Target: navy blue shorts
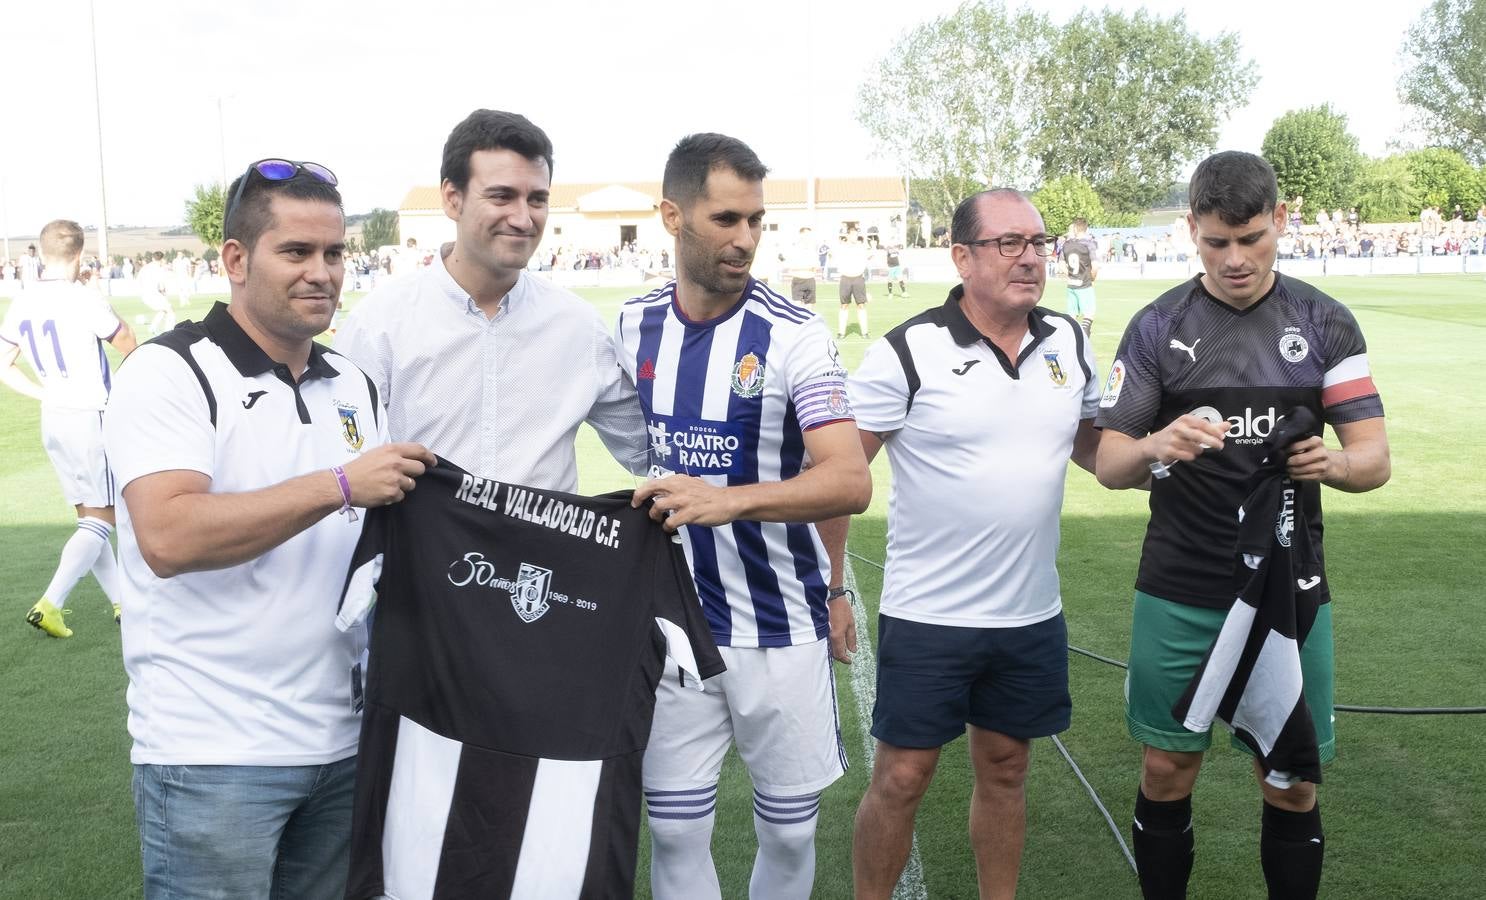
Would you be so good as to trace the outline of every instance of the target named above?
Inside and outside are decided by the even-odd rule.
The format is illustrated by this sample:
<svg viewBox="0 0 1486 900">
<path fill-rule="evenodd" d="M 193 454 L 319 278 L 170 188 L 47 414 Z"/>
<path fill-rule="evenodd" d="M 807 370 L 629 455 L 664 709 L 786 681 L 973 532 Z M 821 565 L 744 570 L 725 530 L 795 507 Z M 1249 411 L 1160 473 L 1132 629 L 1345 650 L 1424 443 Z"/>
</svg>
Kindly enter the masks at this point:
<svg viewBox="0 0 1486 900">
<path fill-rule="evenodd" d="M 875 738 L 893 746 L 920 749 L 941 747 L 964 733 L 966 724 L 1022 739 L 1052 735 L 1068 729 L 1072 704 L 1068 686 L 1067 633 L 1062 613 L 1026 627 L 976 628 L 926 624 L 883 615 L 879 617 L 879 656 L 872 733 Z"/>
</svg>

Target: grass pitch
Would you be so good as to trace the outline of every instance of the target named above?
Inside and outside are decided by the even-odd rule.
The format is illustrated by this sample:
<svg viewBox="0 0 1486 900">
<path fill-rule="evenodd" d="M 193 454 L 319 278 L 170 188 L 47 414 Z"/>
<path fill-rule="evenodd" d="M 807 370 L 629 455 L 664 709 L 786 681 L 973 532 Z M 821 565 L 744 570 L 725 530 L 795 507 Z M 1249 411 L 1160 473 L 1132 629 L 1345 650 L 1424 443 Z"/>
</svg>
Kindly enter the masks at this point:
<svg viewBox="0 0 1486 900">
<path fill-rule="evenodd" d="M 1321 279 L 1315 283 L 1352 307 L 1367 337 L 1374 377 L 1383 395 L 1393 453 L 1393 479 L 1382 490 L 1358 496 L 1326 490 L 1328 569 L 1336 605 L 1337 699 L 1342 704 L 1400 706 L 1485 705 L 1486 611 L 1479 586 L 1486 580 L 1486 482 L 1478 427 L 1483 405 L 1471 378 L 1486 331 L 1486 285 L 1477 275 Z M 85 579 L 69 600 L 74 638 L 57 642 L 24 624 L 23 615 L 45 584 L 74 522 L 39 443 L 37 407 L 0 388 L 0 586 L 0 679 L 10 686 L 0 701 L 0 898 L 123 898 L 140 896 L 138 849 L 129 790 L 128 737 L 117 627 L 95 583 Z M 1486 845 L 1479 834 L 1486 805 L 1486 716 L 1380 716 L 1338 712 L 1339 754 L 1321 790 L 1328 844 L 1323 896 L 1385 898 L 1478 896 Z M 1071 470 L 1066 497 L 1060 569 L 1071 640 L 1075 645 L 1121 660 L 1127 651 L 1132 585 L 1146 517 L 1143 493 L 1105 491 L 1081 470 Z M 1036 741 L 1028 789 L 1029 826 L 1019 890 L 1028 898 L 1138 898 L 1134 877 L 1093 803 L 1049 741 Z M 1194 805 L 1198 848 L 1191 895 L 1201 899 L 1263 896 L 1257 849 L 1260 803 L 1247 760 L 1218 739 L 1199 782 Z M 1082 656 L 1071 657 L 1074 725 L 1061 737 L 1123 831 L 1128 831 L 1141 753 L 1123 730 L 1122 672 Z M 965 833 L 971 777 L 964 740 L 948 745 L 917 822 L 925 885 L 929 898 L 974 898 L 975 876 Z M 843 669 L 837 682 L 852 771 L 826 794 L 819 833 L 816 897 L 849 898 L 851 817 L 868 778 L 851 679 Z M 753 845 L 748 779 L 734 759 L 724 773 L 714 851 L 726 898 L 745 897 Z M 854 522 L 850 546 L 864 599 L 874 617 L 881 574 L 868 561 L 883 560 L 889 479 L 885 455 L 874 466 L 876 490 L 871 508 Z M 1094 342 L 1101 366 L 1108 366 L 1127 318 L 1168 286 L 1157 282 L 1101 282 Z M 949 285 L 913 285 L 911 299 L 888 299 L 876 284 L 871 305 L 874 334 L 942 299 Z M 633 486 L 586 428 L 579 438 L 583 490 L 588 493 Z M 610 322 L 627 291 L 583 291 Z M 853 323 L 841 355 L 853 367 L 866 348 Z M 130 321 L 145 308 L 126 299 L 117 308 Z M 648 897 L 644 846 L 637 895 Z M 1057 308 L 1062 290 L 1053 283 L 1045 302 Z M 834 330 L 835 303 L 820 304 Z M 188 315 L 202 316 L 206 303 L 198 297 Z"/>
</svg>

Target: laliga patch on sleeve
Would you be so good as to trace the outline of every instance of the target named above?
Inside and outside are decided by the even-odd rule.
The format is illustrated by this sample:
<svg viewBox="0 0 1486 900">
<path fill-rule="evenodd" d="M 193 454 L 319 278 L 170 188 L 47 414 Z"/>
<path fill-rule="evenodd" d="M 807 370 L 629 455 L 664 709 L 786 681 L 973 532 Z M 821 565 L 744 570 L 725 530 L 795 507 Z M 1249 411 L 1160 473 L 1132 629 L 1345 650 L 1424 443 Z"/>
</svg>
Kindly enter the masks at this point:
<svg viewBox="0 0 1486 900">
<path fill-rule="evenodd" d="M 1113 363 L 1110 370 L 1104 391 L 1099 404 L 1101 408 L 1109 408 L 1115 406 L 1119 398 L 1125 379 L 1125 368 L 1122 360 L 1116 359 Z"/>
</svg>

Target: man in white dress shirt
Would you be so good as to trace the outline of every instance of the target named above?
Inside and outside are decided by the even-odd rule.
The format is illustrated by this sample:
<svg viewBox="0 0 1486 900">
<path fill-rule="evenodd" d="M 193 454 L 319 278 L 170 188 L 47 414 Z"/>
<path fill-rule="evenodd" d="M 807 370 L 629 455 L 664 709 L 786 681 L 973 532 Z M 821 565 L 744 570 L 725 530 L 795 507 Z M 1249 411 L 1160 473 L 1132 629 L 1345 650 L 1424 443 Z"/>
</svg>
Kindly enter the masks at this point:
<svg viewBox="0 0 1486 900">
<path fill-rule="evenodd" d="M 457 224 L 456 241 L 442 246 L 428 266 L 378 287 L 351 312 L 334 345 L 371 375 L 387 404 L 392 439 L 418 442 L 469 471 L 511 483 L 572 492 L 578 487 L 574 438 L 581 422 L 590 422 L 617 460 L 643 469 L 648 442 L 635 387 L 619 366 L 613 341 L 594 307 L 525 268 L 541 241 L 547 216 L 552 167 L 552 145 L 543 131 L 521 115 L 480 108 L 455 127 L 445 145 L 441 170 L 443 211 Z"/>
</svg>

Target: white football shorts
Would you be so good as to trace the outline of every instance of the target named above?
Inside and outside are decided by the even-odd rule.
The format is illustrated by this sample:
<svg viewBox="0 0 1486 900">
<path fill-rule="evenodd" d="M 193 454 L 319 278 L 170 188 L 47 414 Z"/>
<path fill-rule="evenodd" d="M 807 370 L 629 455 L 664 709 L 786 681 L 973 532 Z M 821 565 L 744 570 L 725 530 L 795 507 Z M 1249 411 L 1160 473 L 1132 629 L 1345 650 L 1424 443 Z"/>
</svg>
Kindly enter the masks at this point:
<svg viewBox="0 0 1486 900">
<path fill-rule="evenodd" d="M 716 784 L 729 745 L 735 742 L 755 789 L 775 796 L 793 796 L 820 791 L 846 772 L 847 761 L 841 735 L 827 639 L 806 644 L 772 648 L 718 648 L 728 670 L 704 682 L 703 692 L 681 682 L 681 672 L 670 662 L 659 684 L 653 726 L 644 759 L 643 780 L 645 790 L 684 790 Z"/>
<path fill-rule="evenodd" d="M 69 504 L 98 508 L 112 507 L 115 503 L 113 480 L 106 461 L 102 429 L 102 411 L 92 410 L 42 407 L 41 428 L 43 445 L 61 484 L 63 496 Z"/>
<path fill-rule="evenodd" d="M 154 311 L 168 311 L 171 307 L 170 298 L 156 290 L 152 290 L 146 289 L 141 291 L 141 300 L 148 308 Z"/>
</svg>

